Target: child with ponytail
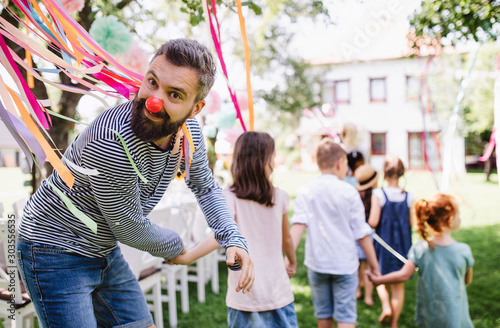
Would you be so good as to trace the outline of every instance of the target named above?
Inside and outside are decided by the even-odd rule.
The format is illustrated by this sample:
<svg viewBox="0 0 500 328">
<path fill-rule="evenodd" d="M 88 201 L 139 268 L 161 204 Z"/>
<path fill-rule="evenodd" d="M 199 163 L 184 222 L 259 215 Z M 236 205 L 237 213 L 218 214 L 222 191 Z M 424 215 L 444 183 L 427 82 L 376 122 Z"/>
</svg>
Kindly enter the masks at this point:
<svg viewBox="0 0 500 328">
<path fill-rule="evenodd" d="M 416 202 L 415 209 L 418 231 L 424 240 L 418 242 L 411 247 L 408 256 L 408 260 L 401 270 L 381 276 L 377 276 L 370 272 L 366 272 L 375 285 L 405 282 L 409 279 L 418 266 L 416 321 L 420 327 L 433 328 L 447 327 L 468 328 L 473 326 L 469 313 L 466 286 L 472 282 L 472 268 L 474 261 L 470 247 L 466 244 L 453 240 L 451 232 L 459 230 L 460 220 L 457 201 L 451 196 L 446 194 L 438 194 L 428 201 L 423 199 Z"/>
<path fill-rule="evenodd" d="M 411 222 L 410 209 L 414 199 L 413 193 L 407 191 L 400 187 L 400 182 L 404 176 L 405 168 L 401 159 L 396 156 L 391 155 L 387 155 L 384 162 L 383 172 L 385 181 L 388 186 L 381 188 L 377 188 L 373 189 L 370 213 L 368 220 L 368 224 L 375 229 L 376 234 L 393 249 L 404 257 L 406 257 L 412 244 L 411 233 Z M 378 320 L 383 323 L 390 323 L 390 328 L 397 328 L 399 317 L 403 309 L 405 293 L 404 282 L 390 285 L 390 295 L 388 286 L 384 285 L 377 286 L 377 292 L 382 304 L 382 312 Z M 402 269 L 403 263 L 382 245 L 374 240 L 374 246 L 380 268 L 381 274 L 387 274 Z"/>
</svg>

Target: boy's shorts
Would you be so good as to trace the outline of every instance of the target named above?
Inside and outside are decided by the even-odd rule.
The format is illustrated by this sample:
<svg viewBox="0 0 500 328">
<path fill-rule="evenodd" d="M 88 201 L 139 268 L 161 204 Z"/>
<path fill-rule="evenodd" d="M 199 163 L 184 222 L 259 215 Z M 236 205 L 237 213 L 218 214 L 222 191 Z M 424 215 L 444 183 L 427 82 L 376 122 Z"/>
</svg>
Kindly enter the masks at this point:
<svg viewBox="0 0 500 328">
<path fill-rule="evenodd" d="M 356 301 L 356 289 L 358 285 L 358 275 L 357 270 L 355 273 L 347 275 L 336 275 L 319 273 L 312 270 L 308 269 L 308 277 L 312 292 L 313 303 L 315 310 L 315 317 L 319 319 L 324 319 L 333 318 L 335 321 L 345 323 L 356 323 L 357 318 Z"/>
</svg>

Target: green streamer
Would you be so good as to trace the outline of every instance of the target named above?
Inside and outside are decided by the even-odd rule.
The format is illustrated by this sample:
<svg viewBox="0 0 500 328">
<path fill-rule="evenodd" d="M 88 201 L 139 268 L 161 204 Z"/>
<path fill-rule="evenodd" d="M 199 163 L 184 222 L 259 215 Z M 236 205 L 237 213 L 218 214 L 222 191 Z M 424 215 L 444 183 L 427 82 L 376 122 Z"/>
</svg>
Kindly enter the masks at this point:
<svg viewBox="0 0 500 328">
<path fill-rule="evenodd" d="M 30 153 L 33 159 L 47 183 L 52 187 L 63 201 L 66 206 L 71 213 L 76 217 L 82 221 L 91 231 L 97 234 L 97 223 L 73 205 L 73 204 L 66 195 L 51 183 L 50 183 L 45 175 L 44 175 L 41 167 L 34 157 L 33 153 Z"/>
<path fill-rule="evenodd" d="M 143 176 L 135 164 L 126 144 L 123 138 L 120 133 L 110 128 L 104 127 L 115 133 L 123 147 L 128 159 L 132 166 L 135 171 L 143 183 L 147 184 L 148 180 Z M 89 126 L 91 126 L 91 124 L 85 123 L 65 116 L 55 112 L 49 109 L 47 109 L 48 113 L 59 118 L 72 122 L 79 124 L 83 124 Z"/>
</svg>

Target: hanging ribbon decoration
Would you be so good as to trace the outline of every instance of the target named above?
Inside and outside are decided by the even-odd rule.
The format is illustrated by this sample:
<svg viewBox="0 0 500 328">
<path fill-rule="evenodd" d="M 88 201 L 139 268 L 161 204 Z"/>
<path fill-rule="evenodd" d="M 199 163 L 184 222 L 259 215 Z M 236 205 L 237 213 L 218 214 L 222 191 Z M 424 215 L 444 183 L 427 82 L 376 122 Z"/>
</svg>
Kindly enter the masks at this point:
<svg viewBox="0 0 500 328">
<path fill-rule="evenodd" d="M 107 107 L 109 106 L 104 99 L 95 95 L 93 91 L 110 97 L 130 99 L 138 92 L 143 77 L 121 65 L 98 44 L 83 27 L 79 25 L 57 0 L 40 0 L 43 9 L 36 0 L 10 0 L 24 14 L 25 20 L 19 17 L 5 4 L 2 10 L 7 10 L 16 19 L 20 26 L 26 28 L 26 33 L 21 32 L 19 28 L 0 17 L 0 63 L 17 87 L 17 92 L 8 86 L 0 75 L 0 117 L 24 153 L 31 167 L 36 165 L 40 168 L 47 159 L 70 189 L 74 183 L 74 177 L 68 167 L 87 175 L 99 174 L 97 170 L 82 168 L 66 160 L 60 160 L 62 156 L 47 132 L 51 125 L 50 114 L 77 123 L 82 123 L 44 108 L 51 105 L 50 100 L 38 100 L 31 90 L 36 79 L 65 91 L 89 95 L 98 99 Z M 95 233 L 97 233 L 95 222 L 74 206 L 60 190 L 54 189 L 59 195 L 70 211 Z M 86 89 L 54 82 L 41 76 L 39 72 L 58 74 L 62 72 L 73 80 L 83 85 Z M 189 165 L 195 148 L 188 128 L 184 123 L 183 128 L 186 151 L 186 171 L 189 176 Z M 39 59 L 55 66 L 55 69 L 33 69 L 31 57 L 32 53 Z M 25 49 L 26 61 L 22 60 L 14 51 L 7 46 L 5 39 L 8 39 Z M 121 143 L 140 179 L 147 183 L 135 165 L 120 134 L 114 131 Z M 98 83 L 104 83 L 113 90 L 105 90 L 97 86 Z M 26 70 L 26 81 L 20 71 L 18 65 Z M 51 47 L 52 51 L 46 48 Z"/>
<path fill-rule="evenodd" d="M 253 98 L 251 85 L 250 66 L 250 53 L 249 49 L 248 40 L 245 27 L 245 23 L 242 11 L 242 5 L 241 0 L 236 0 L 238 10 L 238 14 L 241 32 L 244 46 L 245 56 L 246 77 L 246 81 L 248 100 L 249 119 L 250 131 L 254 131 L 254 119 L 253 102 Z"/>
<path fill-rule="evenodd" d="M 455 103 L 449 121 L 444 142 L 443 170 L 442 175 L 442 180 L 440 192 L 447 192 L 449 185 L 453 159 L 452 160 L 453 150 L 453 139 L 455 135 L 456 128 L 458 121 L 459 111 L 461 100 L 462 100 L 472 72 L 477 56 L 480 46 L 478 46 L 474 54 L 472 59 L 466 76 L 462 79 L 459 92 L 457 95 Z"/>
<path fill-rule="evenodd" d="M 497 57 L 497 61 L 496 74 L 494 86 L 494 132 L 496 145 L 500 145 L 500 52 Z M 497 173 L 500 166 L 500 156 L 498 156 L 498 150 L 497 152 L 496 161 Z M 499 187 L 500 185 L 500 179 L 498 179 Z"/>
<path fill-rule="evenodd" d="M 220 26 L 217 18 L 216 5 L 215 0 L 210 0 L 210 5 L 208 0 L 203 0 L 203 4 L 206 9 L 205 12 L 210 29 L 211 35 L 218 58 L 224 75 L 231 99 L 236 109 L 236 115 L 244 131 L 247 131 L 241 112 L 240 106 L 237 101 L 236 94 L 231 86 L 221 47 Z M 245 47 L 245 57 L 247 76 L 247 89 L 249 106 L 250 122 L 250 129 L 253 130 L 253 99 L 250 84 L 250 61 L 249 56 L 248 43 L 244 26 L 244 21 L 242 15 L 240 17 L 240 26 Z M 216 26 L 213 24 L 215 19 Z M 238 9 L 240 12 L 241 8 Z"/>
<path fill-rule="evenodd" d="M 438 168 L 433 167 L 435 162 L 431 160 L 431 156 L 429 156 L 429 146 L 431 138 L 436 144 L 437 159 L 440 159 L 440 144 L 435 131 L 429 131 L 427 127 L 427 117 L 433 117 L 433 109 L 430 92 L 427 79 L 431 63 L 433 59 L 433 56 L 429 56 L 425 64 L 425 69 L 420 78 L 420 87 L 419 98 L 422 115 L 423 125 L 423 130 L 421 133 L 421 137 L 424 154 L 425 163 L 427 164 L 427 168 L 432 172 L 437 191 L 439 188 L 437 173 Z"/>
</svg>

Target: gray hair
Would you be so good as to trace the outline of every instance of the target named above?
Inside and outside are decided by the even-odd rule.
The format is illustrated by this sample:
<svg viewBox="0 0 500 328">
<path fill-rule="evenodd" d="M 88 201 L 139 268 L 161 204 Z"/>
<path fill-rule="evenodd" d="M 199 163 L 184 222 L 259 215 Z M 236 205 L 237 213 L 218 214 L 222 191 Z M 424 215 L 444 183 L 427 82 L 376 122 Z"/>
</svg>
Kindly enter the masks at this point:
<svg viewBox="0 0 500 328">
<path fill-rule="evenodd" d="M 205 46 L 194 40 L 182 39 L 176 39 L 168 41 L 161 46 L 153 57 L 151 62 L 158 56 L 164 54 L 167 60 L 174 65 L 194 69 L 197 73 L 199 78 L 198 83 L 198 93 L 195 99 L 195 103 L 205 98 L 208 94 L 214 83 L 217 69 L 213 58 L 210 52 Z"/>
</svg>

